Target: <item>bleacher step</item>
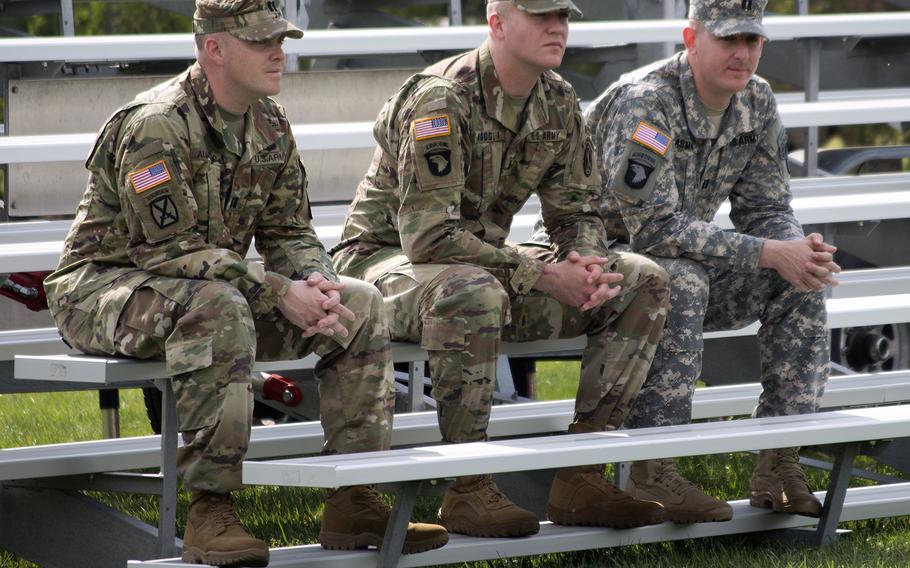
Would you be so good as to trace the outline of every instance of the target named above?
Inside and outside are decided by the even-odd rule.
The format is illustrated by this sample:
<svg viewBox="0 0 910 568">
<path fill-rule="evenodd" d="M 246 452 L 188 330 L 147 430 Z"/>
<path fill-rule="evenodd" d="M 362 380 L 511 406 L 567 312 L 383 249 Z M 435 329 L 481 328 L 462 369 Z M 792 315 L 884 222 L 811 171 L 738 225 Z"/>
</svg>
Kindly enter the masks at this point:
<svg viewBox="0 0 910 568">
<path fill-rule="evenodd" d="M 636 529 L 620 530 L 585 527 L 561 527 L 548 522 L 541 523 L 541 532 L 532 537 L 508 539 L 480 538 L 451 535 L 449 543 L 440 549 L 420 554 L 401 556 L 400 568 L 468 562 L 505 557 L 513 557 L 621 546 L 633 544 L 706 537 L 814 526 L 818 520 L 807 517 L 778 514 L 749 506 L 747 499 L 731 502 L 735 515 L 729 522 L 680 525 L 668 523 Z M 910 514 L 910 483 L 848 489 L 841 522 Z M 373 568 L 376 564 L 376 553 L 372 551 L 326 551 L 316 544 L 275 549 L 271 551 L 270 568 L 314 568 L 342 566 L 346 568 Z M 127 566 L 131 568 L 145 566 L 181 568 L 199 567 L 196 565 L 184 564 L 175 559 L 156 561 L 131 561 Z M 816 492 L 822 501 L 826 492 Z"/>
</svg>

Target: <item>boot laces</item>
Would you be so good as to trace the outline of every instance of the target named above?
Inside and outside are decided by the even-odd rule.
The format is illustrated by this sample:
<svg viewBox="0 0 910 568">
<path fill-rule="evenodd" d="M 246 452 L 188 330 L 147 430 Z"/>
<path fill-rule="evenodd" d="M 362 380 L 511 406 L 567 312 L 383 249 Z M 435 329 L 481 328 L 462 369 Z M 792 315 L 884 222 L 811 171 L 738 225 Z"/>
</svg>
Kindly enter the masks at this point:
<svg viewBox="0 0 910 568">
<path fill-rule="evenodd" d="M 484 492 L 486 502 L 491 505 L 495 505 L 507 500 L 506 496 L 501 491 L 489 476 L 486 476 L 481 479 L 479 490 Z"/>
<path fill-rule="evenodd" d="M 682 494 L 695 485 L 690 481 L 679 474 L 675 462 L 662 462 L 656 473 L 655 480 L 657 485 L 665 487 L 675 494 Z"/>
<path fill-rule="evenodd" d="M 368 507 L 376 511 L 387 513 L 390 509 L 389 505 L 375 488 L 371 486 L 366 486 L 362 488 L 361 493 Z"/>
<path fill-rule="evenodd" d="M 212 519 L 221 527 L 242 526 L 242 524 L 237 516 L 234 509 L 233 498 L 229 495 L 224 498 L 220 498 L 213 500 L 209 510 Z"/>
<path fill-rule="evenodd" d="M 780 479 L 784 480 L 788 484 L 794 483 L 802 485 L 808 485 L 804 472 L 799 465 L 797 452 L 777 451 L 777 463 L 775 464 L 774 471 Z"/>
</svg>

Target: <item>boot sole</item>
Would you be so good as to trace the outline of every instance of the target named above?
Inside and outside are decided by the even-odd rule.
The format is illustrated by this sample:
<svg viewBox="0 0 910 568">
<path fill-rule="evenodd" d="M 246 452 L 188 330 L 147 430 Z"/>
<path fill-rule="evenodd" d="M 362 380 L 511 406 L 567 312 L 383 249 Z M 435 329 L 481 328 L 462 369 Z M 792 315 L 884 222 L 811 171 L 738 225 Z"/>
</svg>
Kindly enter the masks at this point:
<svg viewBox="0 0 910 568">
<path fill-rule="evenodd" d="M 189 547 L 183 551 L 181 558 L 183 562 L 194 564 L 205 564 L 227 568 L 252 567 L 260 568 L 268 566 L 269 562 L 269 553 L 258 549 L 251 549 L 226 552 L 206 552 L 194 547 Z"/>
<path fill-rule="evenodd" d="M 324 548 L 330 550 L 355 550 L 373 547 L 377 549 L 381 549 L 383 537 L 372 533 L 360 533 L 355 535 L 348 533 L 321 532 L 319 536 L 320 545 Z M 402 548 L 402 554 L 413 554 L 436 549 L 441 547 L 448 543 L 448 534 L 443 534 L 438 537 L 419 542 L 405 542 Z"/>
<path fill-rule="evenodd" d="M 497 538 L 530 536 L 538 533 L 540 529 L 540 525 L 536 520 L 523 523 L 505 523 L 493 525 L 479 526 L 466 521 L 453 521 L 440 518 L 439 523 L 452 533 L 456 533 L 474 537 Z"/>
<path fill-rule="evenodd" d="M 646 519 L 634 520 L 616 520 L 606 519 L 596 513 L 583 510 L 572 512 L 559 509 L 554 507 L 548 506 L 546 511 L 548 519 L 555 524 L 569 526 L 594 526 L 618 529 L 635 528 L 643 526 L 660 524 L 667 520 L 663 510 L 658 510 L 659 512 L 652 515 Z"/>
<path fill-rule="evenodd" d="M 777 513 L 793 514 L 816 518 L 820 518 L 821 510 L 817 511 L 813 508 L 812 510 L 802 510 L 789 506 L 784 505 L 773 499 L 769 493 L 759 493 L 753 492 L 750 496 L 750 505 L 754 507 L 770 509 Z"/>
</svg>

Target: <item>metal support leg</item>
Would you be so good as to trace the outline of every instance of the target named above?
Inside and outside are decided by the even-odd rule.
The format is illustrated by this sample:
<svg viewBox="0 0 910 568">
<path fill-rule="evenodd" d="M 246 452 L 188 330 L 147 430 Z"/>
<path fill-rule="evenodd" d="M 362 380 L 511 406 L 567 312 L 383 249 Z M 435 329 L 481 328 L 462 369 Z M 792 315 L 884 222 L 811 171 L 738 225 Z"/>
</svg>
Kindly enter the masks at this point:
<svg viewBox="0 0 910 568">
<path fill-rule="evenodd" d="M 842 512 L 854 459 L 858 453 L 859 443 L 849 443 L 843 445 L 839 450 L 834 464 L 819 523 L 816 532 L 816 546 L 823 547 L 835 542 L 838 521 Z"/>
<path fill-rule="evenodd" d="M 462 25 L 463 21 L 462 14 L 462 4 L 461 0 L 450 0 L 449 12 L 450 24 L 452 26 L 458 26 Z"/>
<path fill-rule="evenodd" d="M 176 465 L 177 435 L 176 400 L 170 379 L 157 379 L 155 383 L 157 388 L 162 392 L 161 426 L 162 430 L 161 439 L 161 458 L 162 492 L 159 499 L 159 538 L 158 547 L 159 559 L 174 556 L 175 548 L 177 481 Z"/>
<path fill-rule="evenodd" d="M 115 389 L 103 389 L 99 391 L 99 406 L 102 416 L 102 436 L 107 439 L 116 438 L 120 438 L 120 420 L 119 409 L 120 405 L 119 390 Z"/>
<path fill-rule="evenodd" d="M 61 23 L 63 35 L 71 37 L 75 35 L 74 23 L 73 0 L 61 0 Z"/>
<path fill-rule="evenodd" d="M 424 373 L 425 367 L 424 362 L 419 361 L 408 363 L 408 405 L 411 412 L 415 412 L 423 410 Z"/>
<path fill-rule="evenodd" d="M 804 82 L 805 90 L 805 98 L 807 102 L 817 101 L 819 97 L 819 84 L 821 41 L 817 39 L 809 39 L 806 43 L 806 73 Z M 818 159 L 819 135 L 817 126 L 812 126 L 807 128 L 807 133 L 804 163 L 806 167 L 806 177 L 815 177 L 818 172 Z"/>
<path fill-rule="evenodd" d="M 377 558 L 377 568 L 392 568 L 398 565 L 409 522 L 421 483 L 420 481 L 404 483 L 397 491 L 395 500 L 384 537 L 382 547 Z"/>
</svg>

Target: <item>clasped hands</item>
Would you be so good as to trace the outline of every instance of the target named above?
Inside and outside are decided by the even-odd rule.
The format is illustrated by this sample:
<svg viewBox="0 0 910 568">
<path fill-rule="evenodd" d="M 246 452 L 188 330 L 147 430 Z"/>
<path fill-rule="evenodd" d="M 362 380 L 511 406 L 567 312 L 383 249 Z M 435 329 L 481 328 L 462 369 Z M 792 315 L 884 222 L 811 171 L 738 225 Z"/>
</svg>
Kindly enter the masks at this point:
<svg viewBox="0 0 910 568">
<path fill-rule="evenodd" d="M 823 237 L 817 233 L 812 233 L 803 239 L 788 241 L 766 240 L 761 255 L 759 266 L 763 268 L 773 268 L 785 279 L 802 291 L 820 291 L 828 287 L 835 287 L 838 283 L 834 275 L 841 272 L 841 267 L 833 261 L 833 256 L 837 248 L 824 242 Z"/>
<path fill-rule="evenodd" d="M 319 273 L 313 272 L 306 280 L 294 281 L 279 302 L 278 308 L 287 319 L 303 331 L 303 337 L 310 337 L 318 333 L 329 336 L 338 335 L 345 338 L 349 333 L 341 318 L 352 321 L 355 319 L 355 314 L 341 303 L 341 290 L 345 289 L 343 283 L 329 280 Z"/>
<path fill-rule="evenodd" d="M 583 256 L 573 250 L 565 260 L 552 264 L 546 264 L 543 272 L 534 287 L 550 295 L 562 303 L 587 311 L 599 306 L 620 294 L 622 288 L 618 284 L 623 278 L 622 274 L 605 270 L 605 266 L 613 260 L 609 258 L 593 255 Z"/>
</svg>

